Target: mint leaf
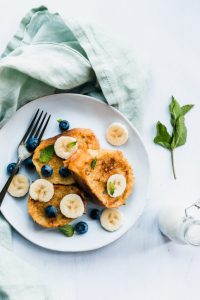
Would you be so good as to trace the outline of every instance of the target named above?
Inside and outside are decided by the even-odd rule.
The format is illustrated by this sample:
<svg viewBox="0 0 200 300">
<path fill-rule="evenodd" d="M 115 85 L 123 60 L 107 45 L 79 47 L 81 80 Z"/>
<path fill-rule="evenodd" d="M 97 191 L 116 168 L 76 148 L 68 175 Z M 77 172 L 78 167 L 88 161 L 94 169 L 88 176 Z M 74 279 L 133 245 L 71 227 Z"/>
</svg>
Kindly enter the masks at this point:
<svg viewBox="0 0 200 300">
<path fill-rule="evenodd" d="M 172 95 L 172 100 L 169 106 L 169 110 L 171 115 L 171 122 L 172 126 L 174 126 L 176 122 L 176 120 L 180 117 L 178 116 L 182 115 L 182 111 L 181 107 L 174 97 Z"/>
<path fill-rule="evenodd" d="M 156 129 L 157 127 L 157 134 L 155 138 L 154 139 L 154 143 L 159 145 L 167 149 L 170 149 L 171 141 L 171 137 L 167 130 L 166 126 L 161 123 L 162 122 L 157 122 Z"/>
<path fill-rule="evenodd" d="M 191 110 L 194 105 L 190 104 L 189 105 L 185 105 L 181 107 L 182 113 L 184 115 Z"/>
<path fill-rule="evenodd" d="M 96 165 L 97 161 L 97 158 L 96 158 L 92 160 L 91 164 L 91 168 L 94 169 Z"/>
<path fill-rule="evenodd" d="M 56 121 L 59 123 L 63 120 L 60 118 Z"/>
<path fill-rule="evenodd" d="M 59 227 L 59 229 L 64 235 L 68 237 L 72 237 L 74 234 L 74 229 L 72 225 L 68 224 L 69 225 L 65 225 L 61 227 Z"/>
<path fill-rule="evenodd" d="M 40 151 L 39 160 L 42 163 L 47 163 L 52 157 L 54 153 L 54 145 L 50 145 L 48 146 L 42 150 Z"/>
<path fill-rule="evenodd" d="M 73 141 L 75 142 L 71 142 L 67 144 L 67 147 L 69 150 L 73 148 L 77 143 L 77 141 Z"/>
<path fill-rule="evenodd" d="M 156 126 L 157 130 L 157 133 L 154 139 L 154 143 L 159 145 L 169 150 L 170 150 L 171 155 L 172 171 L 173 169 L 174 178 L 176 179 L 175 169 L 174 162 L 174 149 L 183 145 L 186 143 L 187 135 L 187 129 L 185 125 L 185 120 L 184 116 L 189 112 L 194 105 L 191 104 L 185 105 L 181 107 L 177 100 L 172 96 L 171 102 L 169 106 L 170 118 L 171 124 L 173 129 L 172 131 L 172 135 L 169 134 L 165 125 L 164 125 L 160 122 L 158 122 Z"/>
<path fill-rule="evenodd" d="M 115 191 L 115 186 L 113 182 L 110 182 L 109 185 L 109 191 L 111 195 L 113 195 Z"/>
<path fill-rule="evenodd" d="M 172 151 L 173 149 L 183 145 L 186 143 L 187 134 L 187 130 L 185 124 L 184 116 L 180 116 L 176 122 L 173 133 L 173 136 L 171 146 Z"/>
</svg>

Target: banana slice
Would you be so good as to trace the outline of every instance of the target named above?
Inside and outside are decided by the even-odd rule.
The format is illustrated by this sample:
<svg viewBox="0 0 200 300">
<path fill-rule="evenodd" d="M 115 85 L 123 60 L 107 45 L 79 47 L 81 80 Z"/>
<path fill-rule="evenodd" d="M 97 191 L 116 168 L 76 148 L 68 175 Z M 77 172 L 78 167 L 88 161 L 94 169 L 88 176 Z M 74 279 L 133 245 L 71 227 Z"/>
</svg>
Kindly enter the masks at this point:
<svg viewBox="0 0 200 300">
<path fill-rule="evenodd" d="M 122 213 L 118 210 L 113 208 L 106 208 L 108 209 L 104 209 L 101 215 L 100 220 L 101 226 L 108 231 L 110 231 L 110 232 L 118 230 L 121 227 L 123 219 Z"/>
<path fill-rule="evenodd" d="M 30 196 L 33 200 L 37 200 L 41 202 L 47 202 L 51 200 L 54 194 L 54 188 L 52 183 L 44 179 L 39 179 L 37 180 L 31 184 L 29 192 Z"/>
<path fill-rule="evenodd" d="M 123 175 L 119 174 L 115 174 L 110 176 L 107 182 L 107 190 L 108 194 L 112 197 L 117 197 L 121 196 L 124 192 L 126 188 L 126 179 Z"/>
<path fill-rule="evenodd" d="M 63 159 L 68 159 L 73 153 L 77 151 L 78 146 L 77 144 L 77 140 L 75 138 L 71 137 L 67 137 L 61 136 L 63 137 L 58 138 L 55 143 L 54 145 L 54 149 L 57 156 Z"/>
<path fill-rule="evenodd" d="M 22 197 L 26 195 L 29 189 L 29 180 L 26 176 L 21 174 L 16 174 L 18 175 L 15 175 L 8 189 L 9 194 L 13 196 L 14 197 Z"/>
<path fill-rule="evenodd" d="M 120 146 L 127 142 L 128 138 L 128 131 L 124 125 L 120 123 L 116 122 L 115 122 L 111 124 L 110 125 L 106 131 L 106 140 L 111 144 L 115 146 Z"/>
<path fill-rule="evenodd" d="M 84 204 L 80 196 L 76 194 L 68 194 L 61 200 L 60 205 L 60 209 L 62 214 L 68 218 L 72 218 L 74 219 L 83 215 L 84 211 Z"/>
</svg>

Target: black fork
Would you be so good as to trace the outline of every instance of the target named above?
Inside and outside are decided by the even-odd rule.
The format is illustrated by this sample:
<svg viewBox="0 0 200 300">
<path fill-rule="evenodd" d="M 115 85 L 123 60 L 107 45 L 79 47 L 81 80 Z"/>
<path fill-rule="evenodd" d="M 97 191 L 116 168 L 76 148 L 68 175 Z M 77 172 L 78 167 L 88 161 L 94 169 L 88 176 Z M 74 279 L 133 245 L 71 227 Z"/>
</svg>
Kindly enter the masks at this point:
<svg viewBox="0 0 200 300">
<path fill-rule="evenodd" d="M 5 195 L 15 174 L 22 163 L 22 162 L 33 154 L 33 151 L 31 152 L 26 149 L 26 145 L 28 140 L 31 138 L 37 138 L 38 140 L 38 144 L 39 144 L 42 138 L 50 119 L 51 115 L 50 114 L 47 118 L 47 113 L 44 114 L 44 111 L 40 111 L 40 109 L 38 109 L 35 114 L 28 128 L 20 142 L 18 146 L 18 159 L 16 165 L 11 174 L 0 193 L 0 207 L 2 203 Z"/>
</svg>

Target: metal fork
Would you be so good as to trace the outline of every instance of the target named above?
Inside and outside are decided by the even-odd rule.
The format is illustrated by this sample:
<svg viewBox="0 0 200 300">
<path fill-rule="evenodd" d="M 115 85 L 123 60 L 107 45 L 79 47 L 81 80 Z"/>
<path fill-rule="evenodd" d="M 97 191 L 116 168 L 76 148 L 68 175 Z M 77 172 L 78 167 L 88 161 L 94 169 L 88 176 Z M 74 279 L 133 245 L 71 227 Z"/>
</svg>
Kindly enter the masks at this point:
<svg viewBox="0 0 200 300">
<path fill-rule="evenodd" d="M 43 115 L 44 111 L 41 111 L 38 109 L 33 118 L 28 128 L 18 146 L 18 159 L 15 168 L 14 168 L 12 173 L 5 184 L 1 192 L 0 193 L 0 207 L 2 203 L 5 195 L 14 176 L 17 172 L 18 169 L 24 160 L 30 157 L 33 153 L 34 152 L 29 152 L 26 147 L 26 145 L 27 141 L 31 138 L 37 138 L 38 140 L 38 144 L 39 144 L 42 138 L 50 119 L 51 115 L 50 114 L 46 120 L 47 114 L 46 112 L 44 116 Z"/>
</svg>

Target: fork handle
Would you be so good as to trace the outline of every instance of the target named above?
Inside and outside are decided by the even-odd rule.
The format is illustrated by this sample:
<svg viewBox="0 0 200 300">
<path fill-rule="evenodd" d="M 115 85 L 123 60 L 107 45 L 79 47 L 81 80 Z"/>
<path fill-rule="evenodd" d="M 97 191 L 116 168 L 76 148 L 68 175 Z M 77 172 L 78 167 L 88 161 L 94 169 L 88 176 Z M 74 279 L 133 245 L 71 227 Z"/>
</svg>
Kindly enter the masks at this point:
<svg viewBox="0 0 200 300">
<path fill-rule="evenodd" d="M 16 174 L 17 170 L 20 166 L 22 162 L 21 158 L 20 160 L 19 158 L 16 164 L 15 168 L 5 184 L 3 188 L 0 193 L 0 208 L 1 206 L 1 205 L 5 196 L 6 193 L 15 174 Z"/>
</svg>

